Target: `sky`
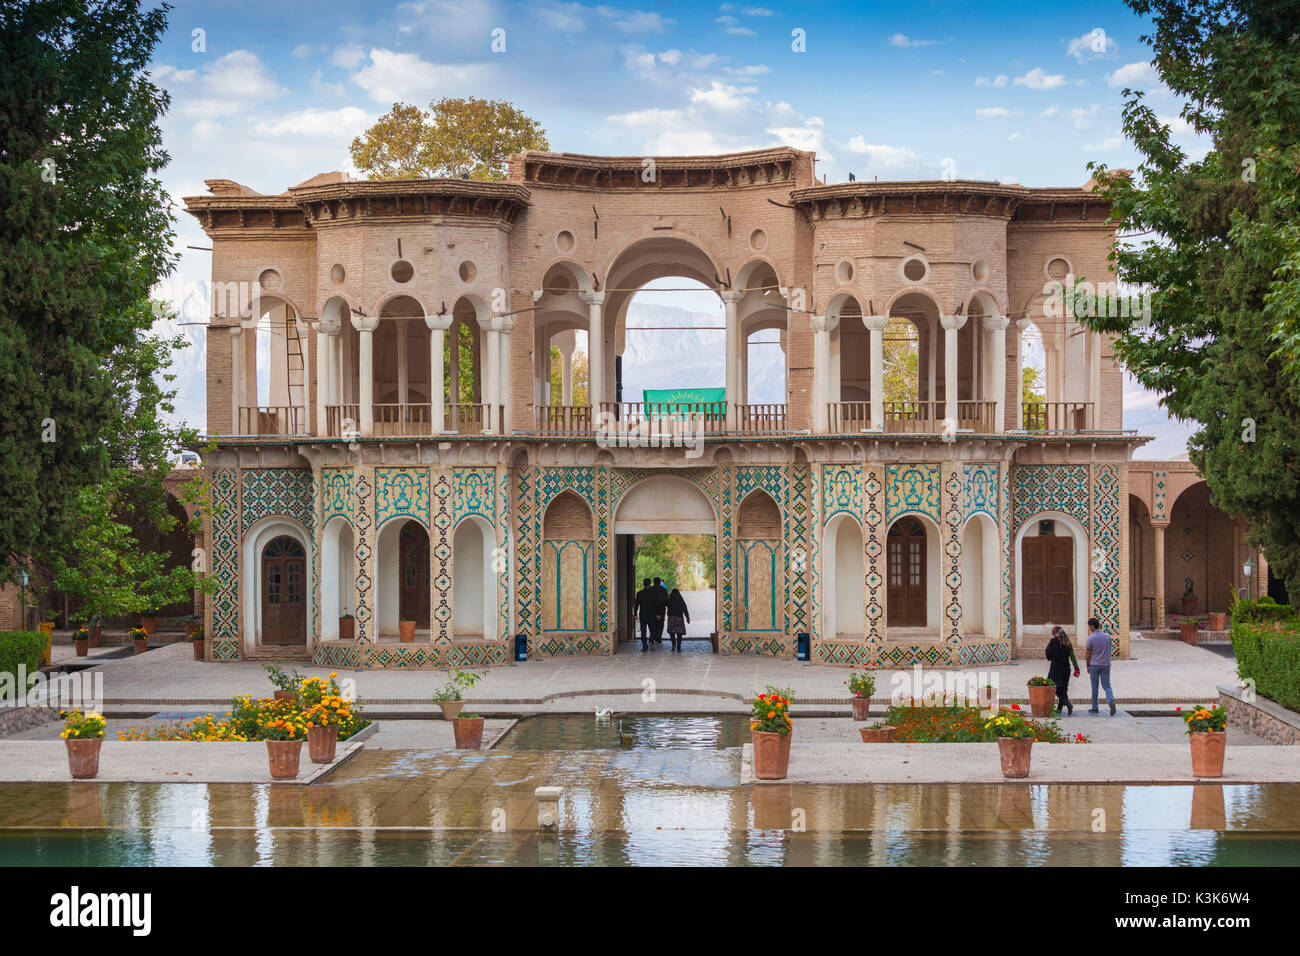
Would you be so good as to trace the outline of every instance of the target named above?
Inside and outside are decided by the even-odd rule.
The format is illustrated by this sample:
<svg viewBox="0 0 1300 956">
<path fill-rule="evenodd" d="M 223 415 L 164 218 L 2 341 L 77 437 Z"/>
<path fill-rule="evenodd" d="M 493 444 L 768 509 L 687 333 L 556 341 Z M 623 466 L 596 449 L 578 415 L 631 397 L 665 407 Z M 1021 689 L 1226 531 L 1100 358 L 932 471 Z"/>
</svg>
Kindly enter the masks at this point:
<svg viewBox="0 0 1300 956">
<path fill-rule="evenodd" d="M 556 151 L 639 156 L 731 151 L 784 144 L 818 153 L 817 174 L 829 181 L 957 177 L 1044 186 L 1076 186 L 1088 181 L 1087 161 L 1133 169 L 1138 156 L 1121 135 L 1122 88 L 1147 89 L 1149 101 L 1193 155 L 1203 151 L 1178 115 L 1179 104 L 1156 80 L 1141 36 L 1150 26 L 1117 1 L 1035 6 L 1015 3 L 726 3 L 428 0 L 404 3 L 274 0 L 176 3 L 150 72 L 173 99 L 161 126 L 171 161 L 161 178 L 177 204 L 179 271 L 159 291 L 183 308 L 183 321 L 203 322 L 207 314 L 202 286 L 211 271 L 206 239 L 194 219 L 181 211 L 181 197 L 205 194 L 205 178 L 230 178 L 264 193 L 277 193 L 324 170 L 353 170 L 348 150 L 351 140 L 398 101 L 424 105 L 441 96 L 505 98 L 539 121 Z M 1125 426 L 1157 437 L 1137 457 L 1172 457 L 1184 452 L 1189 426 L 1169 420 L 1152 396 L 1131 380 L 1126 387 Z M 203 380 L 184 373 L 202 366 L 200 327 L 181 327 L 195 344 L 182 361 L 178 413 L 201 425 Z M 687 292 L 675 305 L 712 313 L 714 305 Z"/>
</svg>

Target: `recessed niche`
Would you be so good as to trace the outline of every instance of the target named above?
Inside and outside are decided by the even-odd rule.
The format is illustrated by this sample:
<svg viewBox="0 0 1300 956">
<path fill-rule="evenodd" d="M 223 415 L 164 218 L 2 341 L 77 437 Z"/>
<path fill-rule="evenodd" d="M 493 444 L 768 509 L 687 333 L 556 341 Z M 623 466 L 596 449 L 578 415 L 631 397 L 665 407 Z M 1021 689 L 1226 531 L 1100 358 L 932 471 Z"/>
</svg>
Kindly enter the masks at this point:
<svg viewBox="0 0 1300 956">
<path fill-rule="evenodd" d="M 752 250 L 757 252 L 765 249 L 767 245 L 767 237 L 765 231 L 761 229 L 754 229 L 749 238 L 749 243 Z"/>
<path fill-rule="evenodd" d="M 1056 280 L 1063 280 L 1070 273 L 1071 269 L 1069 262 L 1064 257 L 1055 257 L 1048 262 L 1046 268 L 1046 272 L 1049 278 Z"/>
<path fill-rule="evenodd" d="M 842 260 L 836 267 L 835 273 L 837 281 L 842 284 L 851 282 L 854 276 L 855 272 L 853 264 L 847 260 Z"/>
<path fill-rule="evenodd" d="M 568 253 L 573 251 L 576 246 L 576 240 L 573 233 L 568 230 L 562 230 L 556 234 L 555 244 L 557 249 L 563 253 Z"/>
<path fill-rule="evenodd" d="M 413 278 L 414 272 L 412 264 L 405 260 L 397 260 L 390 268 L 390 275 L 393 280 L 398 283 L 404 283 L 408 282 Z"/>
<path fill-rule="evenodd" d="M 986 282 L 989 276 L 989 270 L 988 263 L 984 260 L 977 260 L 972 264 L 971 269 L 973 279 L 977 282 L 982 283 Z"/>
<path fill-rule="evenodd" d="M 477 274 L 477 269 L 475 265 L 472 261 L 466 260 L 459 265 L 458 272 L 460 279 L 467 284 L 473 282 Z"/>
<path fill-rule="evenodd" d="M 346 275 L 346 269 L 340 264 L 334 264 L 330 271 L 330 277 L 332 282 L 340 285 L 345 281 Z"/>
<path fill-rule="evenodd" d="M 259 275 L 258 282 L 262 288 L 273 290 L 281 288 L 282 278 L 279 272 L 273 269 L 266 269 Z"/>
<path fill-rule="evenodd" d="M 920 257 L 914 257 L 907 260 L 903 263 L 902 271 L 904 278 L 911 282 L 920 282 L 924 280 L 928 274 L 928 266 L 924 259 Z"/>
</svg>

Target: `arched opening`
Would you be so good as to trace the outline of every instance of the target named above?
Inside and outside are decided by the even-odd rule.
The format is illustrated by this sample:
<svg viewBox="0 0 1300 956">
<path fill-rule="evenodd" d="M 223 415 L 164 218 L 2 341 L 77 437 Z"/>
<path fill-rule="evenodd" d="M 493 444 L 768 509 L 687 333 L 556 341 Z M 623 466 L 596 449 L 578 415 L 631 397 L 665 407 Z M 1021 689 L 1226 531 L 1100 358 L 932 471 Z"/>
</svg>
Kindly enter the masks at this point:
<svg viewBox="0 0 1300 956">
<path fill-rule="evenodd" d="M 554 632 L 591 632 L 595 630 L 595 554 L 594 517 L 588 504 L 573 491 L 564 491 L 553 499 L 547 508 L 543 520 L 542 630 Z"/>
<path fill-rule="evenodd" d="M 1034 515 L 1019 528 L 1015 539 L 1017 611 L 1017 640 L 1023 654 L 1033 657 L 1047 642 L 1051 625 L 1060 624 L 1073 638 L 1084 634 L 1089 602 L 1088 584 L 1087 535 L 1081 524 L 1074 518 L 1061 512 L 1047 511 Z M 1026 643 L 1026 636 L 1036 638 L 1032 646 Z"/>
<path fill-rule="evenodd" d="M 378 640 L 398 639 L 402 620 L 415 621 L 416 637 L 430 638 L 430 600 L 431 594 L 430 571 L 430 539 L 427 531 L 419 521 L 401 517 L 388 520 L 380 529 L 377 541 L 378 573 L 376 584 L 377 608 L 376 620 Z"/>
<path fill-rule="evenodd" d="M 822 605 L 824 617 L 823 631 L 826 635 L 846 640 L 862 640 L 865 633 L 864 592 L 864 562 L 863 539 L 860 524 L 850 515 L 842 513 L 833 517 L 827 525 L 824 537 L 823 555 L 825 564 Z"/>
<path fill-rule="evenodd" d="M 1019 356 L 1020 380 L 1019 378 L 1022 429 L 1035 431 L 1047 429 L 1047 357 L 1042 333 L 1038 325 L 1032 322 L 1025 323 L 1020 333 Z"/>
<path fill-rule="evenodd" d="M 244 536 L 241 599 L 245 649 L 252 651 L 261 646 L 302 646 L 306 644 L 310 620 L 310 600 L 314 559 L 310 537 L 296 521 L 278 517 L 265 519 L 252 526 Z"/>
<path fill-rule="evenodd" d="M 901 296 L 889 306 L 884 347 L 885 364 L 884 403 L 885 430 L 897 432 L 931 431 L 944 416 L 944 359 L 945 336 L 940 326 L 938 306 L 930 295 L 912 291 Z M 962 352 L 959 333 L 958 355 Z"/>
<path fill-rule="evenodd" d="M 900 631 L 920 632 L 938 623 L 938 528 L 930 528 L 928 520 L 909 514 L 898 518 L 890 527 L 886 536 L 886 621 L 892 637 Z"/>
<path fill-rule="evenodd" d="M 495 548 L 495 534 L 490 524 L 479 516 L 473 515 L 462 520 L 456 529 L 453 538 L 453 627 L 456 640 L 493 639 L 497 638 Z"/>
<path fill-rule="evenodd" d="M 780 510 L 773 498 L 764 491 L 756 489 L 744 499 L 737 512 L 736 563 L 738 583 L 737 628 L 743 632 L 783 630 L 784 586 L 784 568 L 782 558 L 782 526 Z"/>
<path fill-rule="evenodd" d="M 486 311 L 477 300 L 469 296 L 461 296 L 455 303 L 452 310 L 453 322 L 444 337 L 443 384 L 446 408 L 444 425 L 448 430 L 464 434 L 477 434 L 485 429 L 488 399 L 484 397 L 490 390 L 485 380 Z"/>
<path fill-rule="evenodd" d="M 592 428 L 589 357 L 589 339 L 590 305 L 582 296 L 590 290 L 590 279 L 574 263 L 560 262 L 551 266 L 543 277 L 542 292 L 533 315 L 535 368 L 534 379 L 538 429 L 545 432 L 586 432 Z"/>
<path fill-rule="evenodd" d="M 1200 480 L 1182 492 L 1169 510 L 1170 525 L 1166 532 L 1165 551 L 1165 591 L 1168 613 L 1197 615 L 1228 611 L 1230 595 L 1245 559 L 1237 545 L 1238 535 L 1232 517 L 1215 505 L 1208 483 Z"/>
<path fill-rule="evenodd" d="M 1151 524 L 1149 509 L 1144 501 L 1136 495 L 1129 494 L 1129 556 L 1130 625 L 1134 628 L 1154 628 L 1156 624 L 1155 589 L 1155 531 Z"/>
<path fill-rule="evenodd" d="M 300 435 L 308 432 L 308 408 L 305 339 L 299 327 L 300 315 L 295 307 L 279 295 L 264 294 L 250 302 L 255 318 L 241 321 L 242 332 L 233 339 L 234 388 L 237 412 L 235 427 L 237 435 Z"/>
<path fill-rule="evenodd" d="M 321 538 L 321 639 L 326 640 L 339 640 L 339 620 L 342 615 L 355 613 L 355 563 L 353 530 L 346 517 L 336 516 L 325 524 Z"/>
<path fill-rule="evenodd" d="M 960 629 L 963 636 L 993 638 L 1000 634 L 999 623 L 1001 568 L 1002 559 L 997 528 L 992 518 L 986 514 L 976 513 L 969 518 L 964 527 L 962 546 L 962 576 L 961 593 L 962 615 Z"/>
<path fill-rule="evenodd" d="M 788 315 L 786 298 L 781 294 L 779 279 L 771 265 L 763 260 L 754 260 L 744 266 L 737 275 L 735 288 L 743 295 L 736 308 L 740 327 L 740 344 L 737 404 L 737 427 L 746 432 L 781 431 L 786 428 L 785 413 L 787 401 L 787 347 Z"/>
<path fill-rule="evenodd" d="M 415 298 L 403 295 L 392 298 L 383 305 L 375 335 L 373 366 L 374 382 L 374 428 L 376 436 L 432 435 L 431 420 L 432 385 L 431 380 L 430 330 L 424 320 L 425 310 Z"/>
</svg>

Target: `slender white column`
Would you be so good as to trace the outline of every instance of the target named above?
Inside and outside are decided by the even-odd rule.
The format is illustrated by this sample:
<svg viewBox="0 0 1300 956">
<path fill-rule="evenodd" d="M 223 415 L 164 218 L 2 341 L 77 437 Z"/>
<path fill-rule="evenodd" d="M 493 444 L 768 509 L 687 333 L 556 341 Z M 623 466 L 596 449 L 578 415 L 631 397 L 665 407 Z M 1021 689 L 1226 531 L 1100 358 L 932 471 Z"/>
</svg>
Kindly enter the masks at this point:
<svg viewBox="0 0 1300 956">
<path fill-rule="evenodd" d="M 486 406 L 484 425 L 485 431 L 493 434 L 496 430 L 497 422 L 496 405 L 499 393 L 498 386 L 499 352 L 497 347 L 498 333 L 489 325 L 483 332 L 483 345 L 481 351 L 481 365 L 486 366 L 479 397 L 482 404 Z"/>
<path fill-rule="evenodd" d="M 1000 434 L 1005 431 L 1006 379 L 1006 332 L 1010 320 L 1004 316 L 993 315 L 986 318 L 985 323 L 990 333 L 991 371 L 991 388 L 995 405 L 994 431 Z"/>
<path fill-rule="evenodd" d="M 605 398 L 604 338 L 603 307 L 605 296 L 604 292 L 582 292 L 579 297 L 589 305 L 588 361 L 589 371 L 589 402 L 594 414 L 598 412 L 600 404 Z"/>
<path fill-rule="evenodd" d="M 310 420 L 313 393 L 310 374 L 312 347 L 309 334 L 310 324 L 299 318 L 294 318 L 300 344 L 303 380 L 302 407 L 303 420 L 301 424 L 303 434 L 310 434 L 309 420 Z"/>
<path fill-rule="evenodd" d="M 239 434 L 239 419 L 242 402 L 242 379 L 243 363 L 240 345 L 242 328 L 238 325 L 230 327 L 231 341 L 231 390 L 232 409 L 231 434 Z"/>
<path fill-rule="evenodd" d="M 452 322 L 452 316 L 448 314 L 444 316 L 425 316 L 425 322 L 430 331 L 430 394 L 431 408 L 430 427 L 432 434 L 438 434 L 446 429 L 445 401 L 443 380 L 445 372 L 444 365 L 444 337 Z"/>
<path fill-rule="evenodd" d="M 870 367 L 870 380 L 871 426 L 873 430 L 884 431 L 884 412 L 883 408 L 884 394 L 883 332 L 888 322 L 888 315 L 883 316 L 864 316 L 863 321 L 869 333 Z"/>
<path fill-rule="evenodd" d="M 500 325 L 497 344 L 498 353 L 497 358 L 497 387 L 498 393 L 497 404 L 500 411 L 500 431 L 504 435 L 509 433 L 511 422 L 510 408 L 511 400 L 512 333 L 515 322 L 515 316 L 507 315 L 499 318 Z"/>
<path fill-rule="evenodd" d="M 378 324 L 378 318 L 354 316 L 351 321 L 359 333 L 359 393 L 358 397 L 359 413 L 359 429 L 362 436 L 369 437 L 374 435 L 374 422 L 373 409 L 374 387 L 373 336 Z"/>
<path fill-rule="evenodd" d="M 725 390 L 727 403 L 726 418 L 726 427 L 730 432 L 738 429 L 738 405 L 741 400 L 739 352 L 740 334 L 738 307 L 744 293 L 736 290 L 729 290 L 721 293 L 725 309 L 725 349 Z"/>
<path fill-rule="evenodd" d="M 316 390 L 317 427 L 315 434 L 322 436 L 327 435 L 327 409 L 329 402 L 331 371 L 331 362 L 330 343 L 334 337 L 327 327 L 325 322 L 323 320 L 315 322 L 316 364 L 317 373 Z"/>
<path fill-rule="evenodd" d="M 967 317 L 963 315 L 940 315 L 940 321 L 944 331 L 944 342 L 945 362 L 944 366 L 945 388 L 945 417 L 956 423 L 958 416 L 957 390 L 958 386 L 957 333 L 964 326 Z"/>
<path fill-rule="evenodd" d="M 823 315 L 814 315 L 809 318 L 814 337 L 814 362 L 813 433 L 824 433 L 829 430 L 830 334 L 837 326 L 839 318 Z"/>
<path fill-rule="evenodd" d="M 1015 319 L 1015 324 L 1018 331 L 1018 345 L 1015 366 L 1015 378 L 1011 405 L 1012 415 L 1011 430 L 1019 431 L 1024 429 L 1023 408 L 1023 374 L 1024 336 L 1031 323 L 1028 318 Z"/>
</svg>

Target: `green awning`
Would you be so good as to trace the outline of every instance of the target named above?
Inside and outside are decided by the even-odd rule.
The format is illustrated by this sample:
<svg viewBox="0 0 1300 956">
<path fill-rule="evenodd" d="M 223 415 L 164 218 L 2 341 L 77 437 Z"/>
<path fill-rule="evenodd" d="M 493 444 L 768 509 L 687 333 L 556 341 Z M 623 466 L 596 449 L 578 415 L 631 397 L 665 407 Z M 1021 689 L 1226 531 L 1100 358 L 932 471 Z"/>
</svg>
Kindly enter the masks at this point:
<svg viewBox="0 0 1300 956">
<path fill-rule="evenodd" d="M 691 404 L 718 403 L 726 400 L 726 393 L 725 388 L 681 388 L 677 389 L 643 389 L 643 399 L 644 403 Z"/>
</svg>

